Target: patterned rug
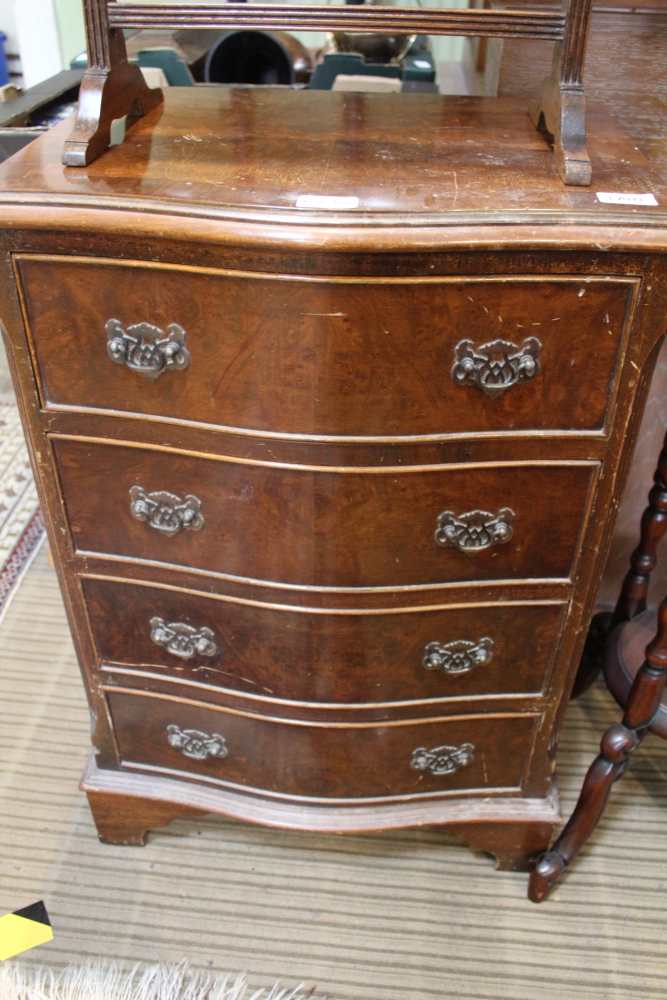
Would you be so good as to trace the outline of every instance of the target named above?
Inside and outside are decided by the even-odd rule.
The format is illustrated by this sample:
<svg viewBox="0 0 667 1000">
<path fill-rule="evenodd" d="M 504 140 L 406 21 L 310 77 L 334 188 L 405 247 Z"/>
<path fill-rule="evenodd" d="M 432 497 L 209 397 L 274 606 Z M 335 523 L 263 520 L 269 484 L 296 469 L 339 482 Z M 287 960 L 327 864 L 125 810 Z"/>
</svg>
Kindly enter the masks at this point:
<svg viewBox="0 0 667 1000">
<path fill-rule="evenodd" d="M 1 621 L 23 575 L 27 570 L 44 537 L 44 529 L 22 429 L 16 405 L 12 402 L 0 402 L 0 617 Z"/>
</svg>

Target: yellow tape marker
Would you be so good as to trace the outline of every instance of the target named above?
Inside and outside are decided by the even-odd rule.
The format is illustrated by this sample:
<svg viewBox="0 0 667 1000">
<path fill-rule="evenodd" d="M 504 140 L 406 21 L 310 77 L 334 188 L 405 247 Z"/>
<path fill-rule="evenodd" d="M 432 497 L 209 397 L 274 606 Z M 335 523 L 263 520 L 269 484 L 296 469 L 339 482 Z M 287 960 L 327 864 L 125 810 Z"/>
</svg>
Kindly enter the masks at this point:
<svg viewBox="0 0 667 1000">
<path fill-rule="evenodd" d="M 28 950 L 51 941 L 54 935 L 45 905 L 40 901 L 17 911 L 0 917 L 0 962 L 14 957 Z"/>
</svg>

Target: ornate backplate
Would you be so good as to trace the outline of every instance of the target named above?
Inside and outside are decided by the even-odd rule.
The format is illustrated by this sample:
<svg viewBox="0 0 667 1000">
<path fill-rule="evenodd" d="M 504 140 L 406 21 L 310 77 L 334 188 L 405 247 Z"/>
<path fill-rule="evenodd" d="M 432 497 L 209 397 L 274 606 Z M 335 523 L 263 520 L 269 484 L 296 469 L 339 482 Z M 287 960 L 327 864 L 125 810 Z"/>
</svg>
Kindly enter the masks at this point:
<svg viewBox="0 0 667 1000">
<path fill-rule="evenodd" d="M 493 659 L 494 642 L 491 638 L 485 637 L 476 641 L 458 640 L 443 644 L 434 641 L 427 644 L 424 650 L 423 665 L 425 669 L 441 671 L 448 674 L 460 674 L 470 672 L 475 666 L 487 664 Z"/>
<path fill-rule="evenodd" d="M 470 743 L 464 743 L 459 746 L 451 745 L 444 745 L 430 749 L 423 747 L 416 748 L 412 753 L 411 766 L 417 770 L 427 771 L 434 775 L 440 776 L 450 774 L 470 764 L 474 758 L 474 745 Z"/>
<path fill-rule="evenodd" d="M 186 331 L 177 324 L 170 324 L 166 332 L 154 325 L 144 322 L 125 327 L 122 322 L 116 319 L 111 319 L 106 323 L 107 351 L 109 358 L 116 363 L 151 380 L 155 380 L 164 372 L 171 370 L 181 370 L 187 368 L 190 362 L 190 353 L 185 345 Z"/>
<path fill-rule="evenodd" d="M 462 340 L 455 346 L 455 359 L 451 374 L 455 383 L 475 386 L 491 396 L 499 395 L 518 383 L 525 382 L 535 377 L 540 372 L 539 355 L 542 346 L 540 341 L 534 337 L 525 339 L 520 345 L 501 339 L 497 339 L 476 347 L 471 339 Z"/>
<path fill-rule="evenodd" d="M 206 627 L 195 628 L 185 623 L 175 622 L 167 622 L 162 618 L 157 616 L 150 619 L 150 638 L 155 644 L 164 648 L 171 654 L 184 659 L 192 659 L 195 655 L 209 657 L 215 656 L 219 652 L 214 633 L 210 628 Z"/>
<path fill-rule="evenodd" d="M 225 738 L 221 735 L 216 733 L 211 734 L 193 729 L 181 729 L 177 724 L 169 724 L 166 729 L 169 745 L 178 750 L 185 756 L 191 759 L 202 761 L 210 757 L 219 758 L 224 758 L 228 756 L 228 750 Z"/>
<path fill-rule="evenodd" d="M 130 511 L 136 519 L 147 522 L 150 527 L 163 534 L 171 536 L 183 530 L 200 530 L 204 525 L 204 518 L 201 512 L 201 501 L 194 495 L 179 496 L 166 491 L 146 492 L 139 484 L 130 488 Z"/>
<path fill-rule="evenodd" d="M 450 511 L 444 511 L 438 517 L 435 537 L 437 544 L 446 547 L 453 547 L 464 552 L 475 552 L 508 542 L 513 534 L 513 524 L 516 516 L 510 508 L 502 508 L 496 513 L 480 510 L 475 510 L 457 515 Z"/>
</svg>

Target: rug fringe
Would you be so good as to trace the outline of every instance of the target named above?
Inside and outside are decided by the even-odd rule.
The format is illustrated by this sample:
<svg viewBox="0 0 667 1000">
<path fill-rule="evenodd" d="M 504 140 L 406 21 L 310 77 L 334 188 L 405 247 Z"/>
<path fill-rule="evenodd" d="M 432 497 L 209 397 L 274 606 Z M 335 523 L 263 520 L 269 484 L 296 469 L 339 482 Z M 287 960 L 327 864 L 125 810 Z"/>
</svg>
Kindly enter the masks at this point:
<svg viewBox="0 0 667 1000">
<path fill-rule="evenodd" d="M 164 963 L 148 966 L 137 965 L 128 968 L 119 962 L 105 962 L 100 960 L 59 970 L 37 965 L 4 962 L 0 969 L 0 999 L 5 1000 L 305 1000 L 313 995 L 311 991 L 306 993 L 302 984 L 291 990 L 276 983 L 269 991 L 262 989 L 250 993 L 246 974 L 218 976 L 214 973 L 193 969 L 188 961 L 170 964 Z"/>
</svg>

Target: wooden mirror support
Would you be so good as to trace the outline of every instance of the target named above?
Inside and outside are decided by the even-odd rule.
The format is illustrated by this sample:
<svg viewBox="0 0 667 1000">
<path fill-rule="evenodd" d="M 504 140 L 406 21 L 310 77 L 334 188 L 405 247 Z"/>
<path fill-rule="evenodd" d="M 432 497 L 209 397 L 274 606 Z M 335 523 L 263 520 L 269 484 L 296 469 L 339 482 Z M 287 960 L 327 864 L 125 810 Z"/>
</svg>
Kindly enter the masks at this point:
<svg viewBox="0 0 667 1000">
<path fill-rule="evenodd" d="M 552 137 L 557 169 L 565 184 L 582 186 L 591 183 L 591 167 L 586 147 L 585 98 L 581 77 L 592 0 L 565 0 L 563 11 L 496 9 L 429 9 L 355 5 L 345 6 L 312 5 L 301 3 L 122 3 L 117 0 L 84 0 L 89 66 L 82 84 L 78 112 L 72 136 L 66 141 L 63 162 L 69 166 L 85 166 L 100 156 L 109 145 L 111 124 L 116 118 L 142 116 L 162 101 L 162 91 L 148 88 L 138 67 L 128 62 L 123 31 L 131 28 L 169 30 L 188 28 L 220 29 L 351 30 L 389 34 L 398 32 L 463 36 L 536 38 L 556 41 L 552 72 L 530 113 L 536 125 Z"/>
</svg>

